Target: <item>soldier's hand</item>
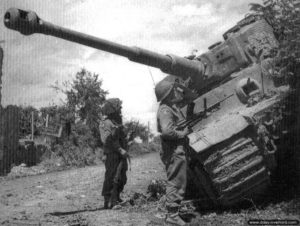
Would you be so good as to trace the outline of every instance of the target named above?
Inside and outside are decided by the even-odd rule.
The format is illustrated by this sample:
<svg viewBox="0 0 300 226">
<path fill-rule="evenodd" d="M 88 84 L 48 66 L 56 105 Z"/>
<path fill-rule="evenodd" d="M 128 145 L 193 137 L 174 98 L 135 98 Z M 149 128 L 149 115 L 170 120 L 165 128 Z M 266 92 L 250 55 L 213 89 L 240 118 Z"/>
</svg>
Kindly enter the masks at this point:
<svg viewBox="0 0 300 226">
<path fill-rule="evenodd" d="M 122 149 L 121 148 L 120 153 L 123 158 L 127 158 L 128 156 L 128 152 L 126 150 Z"/>
<path fill-rule="evenodd" d="M 182 136 L 186 136 L 192 132 L 190 128 L 189 127 L 185 127 L 183 131 L 182 132 Z"/>
</svg>

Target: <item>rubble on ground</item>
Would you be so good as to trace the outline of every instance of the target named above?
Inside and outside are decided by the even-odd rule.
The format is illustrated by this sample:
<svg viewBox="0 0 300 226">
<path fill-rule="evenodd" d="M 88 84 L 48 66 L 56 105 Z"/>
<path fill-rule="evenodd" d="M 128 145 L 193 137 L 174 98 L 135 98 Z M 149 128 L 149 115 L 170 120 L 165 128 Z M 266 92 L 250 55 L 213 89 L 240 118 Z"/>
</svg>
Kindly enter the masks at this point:
<svg viewBox="0 0 300 226">
<path fill-rule="evenodd" d="M 27 167 L 25 163 L 23 163 L 18 166 L 16 166 L 12 167 L 11 172 L 6 176 L 9 178 L 16 178 L 25 176 L 29 176 L 41 174 L 48 172 L 41 166 L 37 166 Z"/>
</svg>

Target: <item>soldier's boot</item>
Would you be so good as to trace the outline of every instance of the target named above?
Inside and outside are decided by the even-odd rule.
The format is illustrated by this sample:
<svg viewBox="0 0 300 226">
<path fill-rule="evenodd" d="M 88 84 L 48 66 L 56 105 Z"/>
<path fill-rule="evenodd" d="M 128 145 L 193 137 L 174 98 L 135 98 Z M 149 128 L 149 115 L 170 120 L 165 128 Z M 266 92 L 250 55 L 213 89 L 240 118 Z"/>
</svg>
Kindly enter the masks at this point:
<svg viewBox="0 0 300 226">
<path fill-rule="evenodd" d="M 171 214 L 168 214 L 166 218 L 166 223 L 173 225 L 182 226 L 186 225 L 186 222 L 177 214 L 179 213 L 175 213 Z"/>
<path fill-rule="evenodd" d="M 110 203 L 111 197 L 109 196 L 105 196 L 104 199 L 104 209 L 108 209 L 111 208 L 111 204 Z"/>
<path fill-rule="evenodd" d="M 196 208 L 195 203 L 193 200 L 186 200 L 181 202 L 181 205 L 178 211 L 179 216 L 184 220 L 184 221 L 189 222 L 194 218 L 197 218 L 195 217 L 200 216 L 200 214 L 196 212 Z"/>
<path fill-rule="evenodd" d="M 113 208 L 116 204 L 117 206 L 118 200 L 118 194 L 119 196 L 118 189 L 118 185 L 115 183 L 114 182 L 112 191 L 111 196 L 111 208 Z"/>
<path fill-rule="evenodd" d="M 123 201 L 120 197 L 120 193 L 118 193 L 117 197 L 117 201 L 120 203 L 124 202 Z"/>
</svg>

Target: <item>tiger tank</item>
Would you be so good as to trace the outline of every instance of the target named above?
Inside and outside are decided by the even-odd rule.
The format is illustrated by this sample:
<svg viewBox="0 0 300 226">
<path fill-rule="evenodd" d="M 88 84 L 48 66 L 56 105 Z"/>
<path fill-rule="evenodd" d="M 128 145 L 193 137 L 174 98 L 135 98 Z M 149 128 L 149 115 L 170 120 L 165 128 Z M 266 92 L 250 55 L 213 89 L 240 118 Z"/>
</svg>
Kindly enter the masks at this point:
<svg viewBox="0 0 300 226">
<path fill-rule="evenodd" d="M 276 75 L 274 67 L 276 63 L 274 58 L 278 44 L 272 28 L 266 20 L 257 16 L 247 16 L 224 34 L 223 40 L 210 46 L 206 53 L 182 57 L 171 54 L 162 54 L 137 47 L 130 47 L 107 40 L 95 37 L 59 26 L 43 20 L 34 12 L 11 8 L 4 14 L 4 23 L 7 28 L 18 31 L 24 35 L 30 35 L 36 33 L 52 36 L 125 57 L 134 62 L 157 68 L 168 75 L 163 79 L 175 82 L 183 89 L 185 96 L 185 105 L 180 109 L 186 118 L 178 123 L 178 129 L 188 127 L 192 130 L 188 137 L 188 153 L 191 159 L 189 170 L 197 196 L 201 201 L 200 208 L 227 207 L 235 205 L 245 200 L 255 200 L 261 198 L 272 184 L 272 179 L 284 155 L 285 150 L 282 145 L 297 129 L 297 116 L 285 112 L 297 103 L 289 87 L 281 77 Z"/>
</svg>

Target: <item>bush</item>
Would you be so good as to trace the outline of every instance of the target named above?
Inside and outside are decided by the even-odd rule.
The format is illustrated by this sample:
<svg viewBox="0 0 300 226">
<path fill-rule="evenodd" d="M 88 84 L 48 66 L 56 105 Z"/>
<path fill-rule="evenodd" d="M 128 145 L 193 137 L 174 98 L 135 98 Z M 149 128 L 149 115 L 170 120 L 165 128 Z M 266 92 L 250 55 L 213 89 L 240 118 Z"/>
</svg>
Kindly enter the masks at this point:
<svg viewBox="0 0 300 226">
<path fill-rule="evenodd" d="M 149 130 L 149 128 L 145 125 L 136 120 L 131 119 L 131 120 L 124 123 L 124 131 L 130 141 L 137 137 L 141 138 L 144 143 L 148 141 L 148 139 L 153 137 L 153 135 Z"/>
<path fill-rule="evenodd" d="M 62 159 L 64 166 L 75 166 L 80 167 L 88 165 L 93 165 L 100 162 L 101 154 L 101 150 L 97 146 L 97 139 L 93 135 L 91 129 L 86 125 L 81 122 L 74 125 L 70 136 L 54 142 L 52 146 L 52 150 L 58 157 Z"/>
<path fill-rule="evenodd" d="M 275 35 L 279 42 L 279 45 L 276 58 L 275 59 L 275 70 L 274 74 L 279 77 L 284 77 L 291 87 L 297 87 L 298 78 L 300 75 L 300 41 L 299 37 L 300 29 L 299 25 L 300 23 L 300 0 L 264 0 L 263 5 L 255 3 L 250 4 L 251 8 L 250 9 L 255 15 L 259 15 L 264 17 L 269 24 L 273 27 Z"/>
<path fill-rule="evenodd" d="M 138 155 L 154 152 L 160 152 L 161 150 L 161 145 L 162 144 L 151 141 L 153 142 L 147 143 L 134 143 L 129 147 L 129 151 L 128 151 L 131 156 L 140 156 Z"/>
</svg>

